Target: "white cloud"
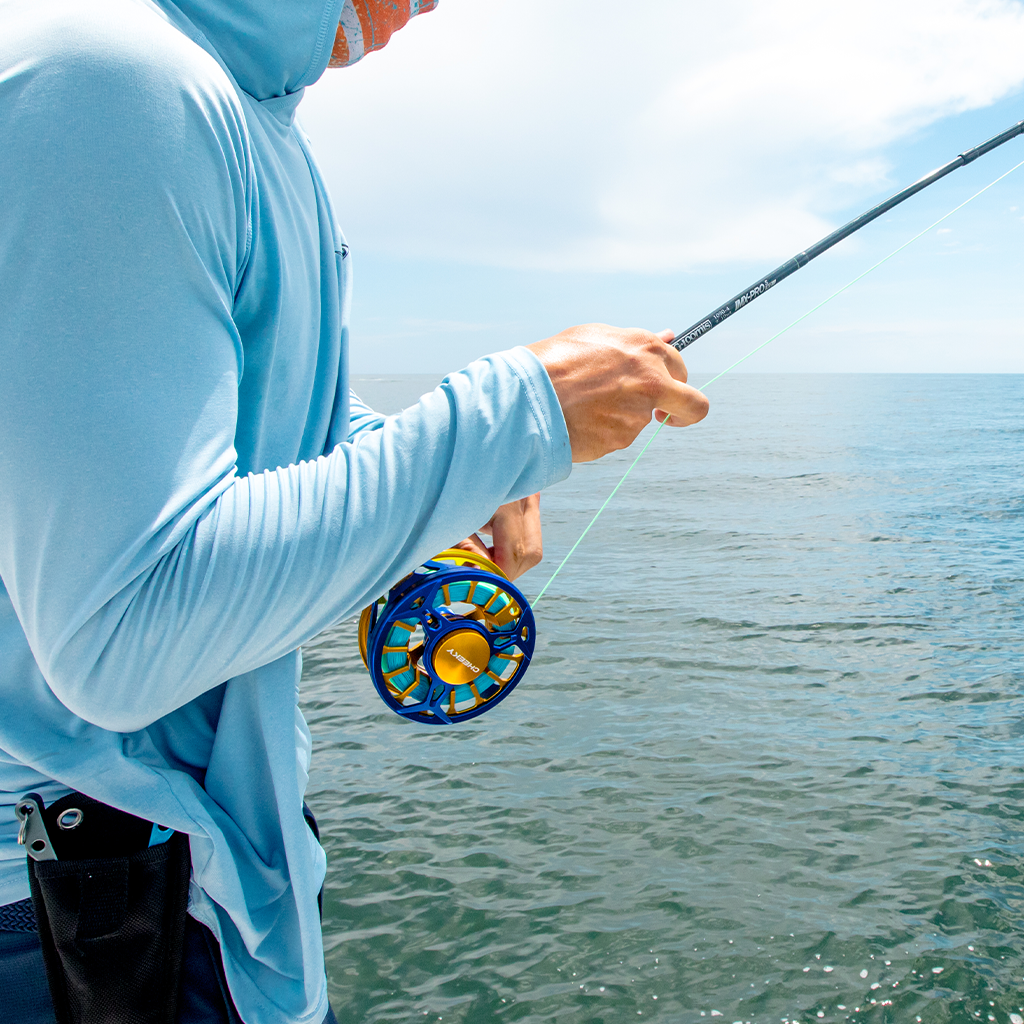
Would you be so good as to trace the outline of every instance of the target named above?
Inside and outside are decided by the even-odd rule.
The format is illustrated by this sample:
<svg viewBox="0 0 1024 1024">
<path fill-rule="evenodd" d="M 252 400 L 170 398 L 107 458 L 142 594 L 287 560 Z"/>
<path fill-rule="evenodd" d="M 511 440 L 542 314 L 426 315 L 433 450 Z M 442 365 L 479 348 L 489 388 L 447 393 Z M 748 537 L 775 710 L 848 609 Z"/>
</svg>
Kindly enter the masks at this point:
<svg viewBox="0 0 1024 1024">
<path fill-rule="evenodd" d="M 340 219 L 358 246 L 397 255 L 434 256 L 501 266 L 594 270 L 671 270 L 730 260 L 783 258 L 833 228 L 832 212 L 889 183 L 886 147 L 945 116 L 986 106 L 1024 84 L 1024 5 L 1018 0 L 867 0 L 841 5 L 814 0 L 670 0 L 443 0 L 437 11 L 418 19 L 396 36 L 387 50 L 346 71 L 330 72 L 309 94 L 301 111 L 335 195 Z"/>
</svg>

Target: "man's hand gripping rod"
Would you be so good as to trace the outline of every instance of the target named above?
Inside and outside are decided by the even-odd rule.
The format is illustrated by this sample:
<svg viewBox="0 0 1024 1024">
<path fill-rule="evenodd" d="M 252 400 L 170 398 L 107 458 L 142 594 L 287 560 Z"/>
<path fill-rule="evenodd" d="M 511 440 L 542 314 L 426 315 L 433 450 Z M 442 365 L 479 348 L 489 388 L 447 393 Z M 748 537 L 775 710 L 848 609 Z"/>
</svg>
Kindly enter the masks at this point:
<svg viewBox="0 0 1024 1024">
<path fill-rule="evenodd" d="M 1013 126 L 978 146 L 963 153 L 848 223 L 789 260 L 698 322 L 676 336 L 671 344 L 681 351 L 725 320 L 840 241 L 949 173 L 975 160 L 1024 132 L 1024 119 Z"/>
</svg>

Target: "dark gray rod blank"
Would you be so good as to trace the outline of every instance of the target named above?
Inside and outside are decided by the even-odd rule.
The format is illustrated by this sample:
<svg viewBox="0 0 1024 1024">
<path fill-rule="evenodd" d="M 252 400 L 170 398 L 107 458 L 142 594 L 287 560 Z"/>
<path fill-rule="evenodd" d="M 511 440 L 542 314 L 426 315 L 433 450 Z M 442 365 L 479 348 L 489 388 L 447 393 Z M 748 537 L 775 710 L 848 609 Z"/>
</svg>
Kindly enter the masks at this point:
<svg viewBox="0 0 1024 1024">
<path fill-rule="evenodd" d="M 978 146 L 963 153 L 843 226 L 780 266 L 707 316 L 676 336 L 671 344 L 681 351 L 725 320 L 840 241 L 946 175 L 984 155 L 1013 138 L 1024 133 L 1024 119 L 1013 126 Z"/>
</svg>

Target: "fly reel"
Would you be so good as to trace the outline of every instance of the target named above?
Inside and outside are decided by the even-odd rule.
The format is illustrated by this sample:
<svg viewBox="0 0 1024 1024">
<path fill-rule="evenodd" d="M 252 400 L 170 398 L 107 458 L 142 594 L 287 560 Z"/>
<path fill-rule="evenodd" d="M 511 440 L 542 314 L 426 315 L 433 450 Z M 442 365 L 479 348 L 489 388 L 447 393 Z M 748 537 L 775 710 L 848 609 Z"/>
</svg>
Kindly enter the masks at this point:
<svg viewBox="0 0 1024 1024">
<path fill-rule="evenodd" d="M 425 724 L 442 725 L 468 720 L 486 712 L 508 696 L 524 675 L 535 650 L 535 620 L 527 600 L 494 563 L 475 553 L 450 548 L 418 568 L 362 613 L 359 625 L 359 649 L 379 695 L 396 714 Z"/>
</svg>

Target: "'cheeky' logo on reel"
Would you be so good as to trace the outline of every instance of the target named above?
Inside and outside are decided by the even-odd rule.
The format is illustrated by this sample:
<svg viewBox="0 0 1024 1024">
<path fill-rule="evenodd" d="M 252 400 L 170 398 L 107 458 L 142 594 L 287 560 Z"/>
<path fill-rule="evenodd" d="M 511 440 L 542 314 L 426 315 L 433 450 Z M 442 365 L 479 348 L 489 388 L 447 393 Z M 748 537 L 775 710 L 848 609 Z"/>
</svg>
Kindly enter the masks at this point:
<svg viewBox="0 0 1024 1024">
<path fill-rule="evenodd" d="M 450 648 L 445 652 L 450 655 L 465 666 L 472 670 L 474 673 L 479 674 L 481 669 L 475 665 L 453 648 Z"/>
</svg>

